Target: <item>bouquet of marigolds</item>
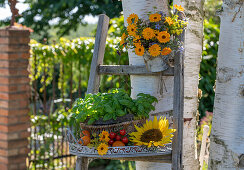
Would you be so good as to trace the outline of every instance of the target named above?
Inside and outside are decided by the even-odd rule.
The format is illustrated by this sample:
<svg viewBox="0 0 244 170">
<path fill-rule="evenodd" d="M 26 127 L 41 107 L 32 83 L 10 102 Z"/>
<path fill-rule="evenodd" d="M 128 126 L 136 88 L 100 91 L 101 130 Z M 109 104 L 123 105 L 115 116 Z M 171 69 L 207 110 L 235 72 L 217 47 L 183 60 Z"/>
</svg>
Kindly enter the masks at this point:
<svg viewBox="0 0 244 170">
<path fill-rule="evenodd" d="M 183 13 L 184 9 L 183 7 L 176 5 L 173 6 L 178 10 L 175 14 L 168 16 L 162 12 L 150 13 L 148 15 L 150 20 L 144 20 L 138 17 L 136 14 L 132 13 L 127 19 L 128 26 L 124 31 L 121 38 L 120 45 L 121 48 L 125 47 L 127 48 L 134 49 L 135 53 L 139 56 L 143 56 L 145 54 L 149 55 L 153 57 L 168 55 L 172 52 L 178 50 L 181 46 L 181 41 L 176 37 L 182 33 L 187 24 L 185 20 L 179 18 L 179 12 Z"/>
</svg>

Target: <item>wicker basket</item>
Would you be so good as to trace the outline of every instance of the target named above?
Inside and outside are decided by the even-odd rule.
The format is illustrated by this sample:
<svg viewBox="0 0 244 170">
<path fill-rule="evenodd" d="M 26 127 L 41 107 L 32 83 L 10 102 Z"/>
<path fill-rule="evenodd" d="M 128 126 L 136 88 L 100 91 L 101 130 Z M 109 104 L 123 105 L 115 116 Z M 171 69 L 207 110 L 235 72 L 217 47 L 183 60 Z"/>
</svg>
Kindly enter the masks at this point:
<svg viewBox="0 0 244 170">
<path fill-rule="evenodd" d="M 142 126 L 146 121 L 146 119 L 142 119 L 140 120 L 136 120 L 124 122 L 116 124 L 106 125 L 102 125 L 98 126 L 94 125 L 88 125 L 84 123 L 80 123 L 81 129 L 83 130 L 87 130 L 93 133 L 99 134 L 103 131 L 108 131 L 109 133 L 113 131 L 114 132 L 118 131 L 122 129 L 125 129 L 127 133 L 130 133 L 136 131 L 135 126 Z"/>
</svg>

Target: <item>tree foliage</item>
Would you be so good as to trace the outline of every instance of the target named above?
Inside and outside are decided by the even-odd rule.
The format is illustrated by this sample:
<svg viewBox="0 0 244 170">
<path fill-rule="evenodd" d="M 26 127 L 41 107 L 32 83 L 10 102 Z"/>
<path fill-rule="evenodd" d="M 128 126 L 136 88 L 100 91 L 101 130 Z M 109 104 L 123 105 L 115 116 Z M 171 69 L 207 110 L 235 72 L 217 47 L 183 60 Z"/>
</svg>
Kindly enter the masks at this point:
<svg viewBox="0 0 244 170">
<path fill-rule="evenodd" d="M 23 12 L 19 18 L 18 16 L 19 23 L 30 27 L 37 33 L 44 37 L 48 38 L 51 35 L 48 35 L 48 30 L 52 28 L 53 25 L 58 30 L 57 35 L 60 37 L 68 34 L 70 30 L 77 30 L 79 24 L 83 25 L 87 23 L 84 22 L 84 17 L 87 15 L 91 15 L 96 16 L 100 14 L 105 14 L 112 18 L 117 17 L 122 10 L 122 6 L 120 1 L 116 0 L 26 0 L 23 2 L 29 4 L 30 8 Z M 0 6 L 3 6 L 7 4 L 7 0 L 0 0 Z M 2 24 L 8 22 L 9 19 L 1 22 Z"/>
</svg>

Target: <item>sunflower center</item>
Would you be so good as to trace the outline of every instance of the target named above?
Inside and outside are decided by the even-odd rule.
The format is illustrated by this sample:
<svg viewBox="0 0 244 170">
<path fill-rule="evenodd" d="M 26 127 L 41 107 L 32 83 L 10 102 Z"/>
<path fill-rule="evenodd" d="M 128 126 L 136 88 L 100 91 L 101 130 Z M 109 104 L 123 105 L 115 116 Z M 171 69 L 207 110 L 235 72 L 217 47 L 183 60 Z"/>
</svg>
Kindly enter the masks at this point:
<svg viewBox="0 0 244 170">
<path fill-rule="evenodd" d="M 139 47 L 139 52 L 141 52 L 141 49 Z"/>
<path fill-rule="evenodd" d="M 157 19 L 157 17 L 154 17 L 154 19 Z"/>
<path fill-rule="evenodd" d="M 164 35 L 163 34 L 162 39 L 165 39 L 167 37 Z"/>
<path fill-rule="evenodd" d="M 162 137 L 162 132 L 158 129 L 152 129 L 145 131 L 142 135 L 140 140 L 143 142 L 149 143 L 150 141 L 154 141 L 156 142 L 161 140 L 163 136 Z"/>
</svg>

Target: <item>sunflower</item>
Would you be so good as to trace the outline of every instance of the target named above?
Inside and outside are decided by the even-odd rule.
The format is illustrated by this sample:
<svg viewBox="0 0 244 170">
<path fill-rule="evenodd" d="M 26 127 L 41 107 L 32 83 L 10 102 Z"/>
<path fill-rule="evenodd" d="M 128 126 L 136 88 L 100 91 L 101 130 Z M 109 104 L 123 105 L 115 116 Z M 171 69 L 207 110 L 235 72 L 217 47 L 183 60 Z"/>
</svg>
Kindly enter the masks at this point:
<svg viewBox="0 0 244 170">
<path fill-rule="evenodd" d="M 179 11 L 184 11 L 184 8 L 180 5 L 175 4 L 174 7 Z"/>
<path fill-rule="evenodd" d="M 157 13 L 153 14 L 152 13 L 149 17 L 150 22 L 157 22 L 161 20 L 161 15 Z"/>
<path fill-rule="evenodd" d="M 120 45 L 123 45 L 125 42 L 125 40 L 127 36 L 124 32 L 121 37 Z"/>
<path fill-rule="evenodd" d="M 155 34 L 153 29 L 149 28 L 145 28 L 142 33 L 143 37 L 147 40 L 152 39 L 154 36 L 155 38 Z"/>
<path fill-rule="evenodd" d="M 169 129 L 169 123 L 167 119 L 162 117 L 161 117 L 158 121 L 156 116 L 155 116 L 153 121 L 150 120 L 150 121 L 147 120 L 145 124 L 141 127 L 138 127 L 135 125 L 137 132 L 134 132 L 130 133 L 130 140 L 133 142 L 137 145 L 145 145 L 149 147 L 153 146 L 151 145 L 158 146 L 163 146 L 168 143 L 172 142 L 171 139 L 173 136 L 173 134 L 171 134 L 177 130 L 173 129 Z"/>
<path fill-rule="evenodd" d="M 172 50 L 168 47 L 166 47 L 162 50 L 161 54 L 163 55 L 167 55 L 170 54 Z"/>
<path fill-rule="evenodd" d="M 155 57 L 159 55 L 160 55 L 161 49 L 161 48 L 158 44 L 154 44 L 148 48 L 150 49 L 148 50 L 151 56 Z"/>
<path fill-rule="evenodd" d="M 169 17 L 165 17 L 165 23 L 166 21 L 169 25 L 169 26 L 173 24 L 173 20 Z"/>
<path fill-rule="evenodd" d="M 135 51 L 136 55 L 141 56 L 143 55 L 145 50 L 143 46 L 139 45 L 136 45 Z"/>
<path fill-rule="evenodd" d="M 167 31 L 163 31 L 159 33 L 157 37 L 158 41 L 161 43 L 166 43 L 170 41 L 170 35 Z"/>
<path fill-rule="evenodd" d="M 101 143 L 97 148 L 98 154 L 101 155 L 105 155 L 107 153 L 108 149 L 108 145 L 104 143 Z"/>
<path fill-rule="evenodd" d="M 101 131 L 103 132 L 99 134 L 99 140 L 102 141 L 108 142 L 110 140 L 109 137 L 109 133 L 106 131 Z"/>
<path fill-rule="evenodd" d="M 129 35 L 132 36 L 136 36 L 136 34 L 137 28 L 135 24 L 132 24 L 128 26 L 127 29 Z"/>
<path fill-rule="evenodd" d="M 130 24 L 134 23 L 134 24 L 138 22 L 138 15 L 137 15 L 133 13 L 131 14 L 130 15 L 127 19 L 127 22 L 130 26 Z"/>
</svg>

